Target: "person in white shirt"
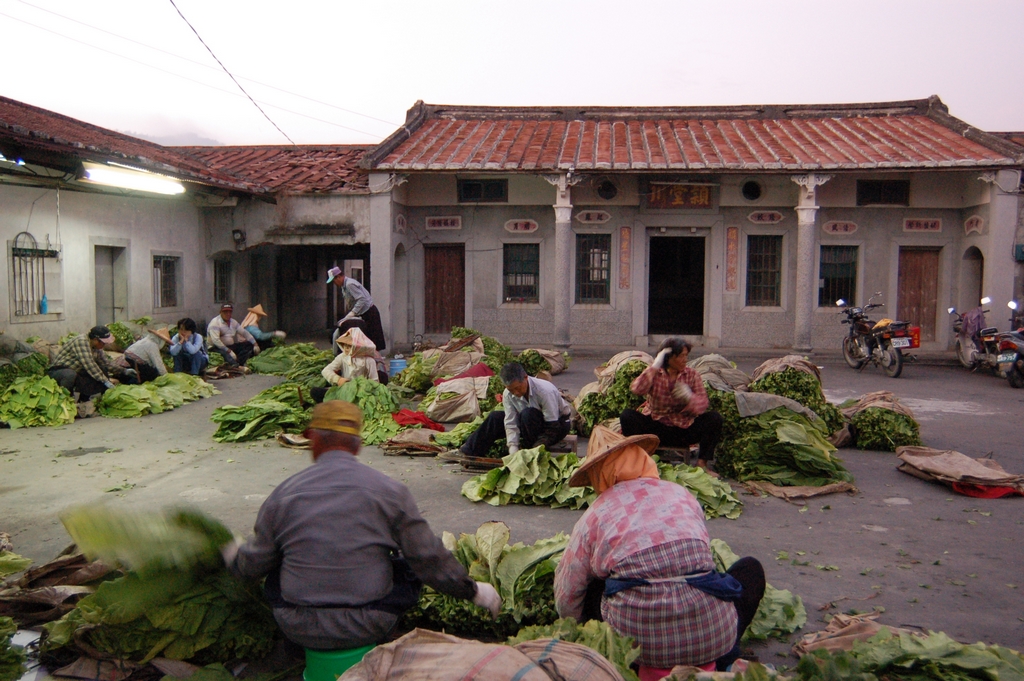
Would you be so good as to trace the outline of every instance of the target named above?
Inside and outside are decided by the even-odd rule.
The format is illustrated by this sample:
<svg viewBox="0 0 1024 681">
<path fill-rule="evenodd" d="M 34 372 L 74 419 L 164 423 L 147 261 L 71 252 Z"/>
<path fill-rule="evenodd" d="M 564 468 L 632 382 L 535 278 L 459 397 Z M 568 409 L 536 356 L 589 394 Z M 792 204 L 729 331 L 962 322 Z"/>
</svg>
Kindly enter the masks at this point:
<svg viewBox="0 0 1024 681">
<path fill-rule="evenodd" d="M 364 378 L 384 384 L 388 384 L 388 375 L 378 364 L 380 357 L 375 349 L 372 341 L 359 328 L 351 328 L 336 341 L 341 350 L 335 359 L 322 370 L 322 375 L 328 384 L 328 388 L 313 388 L 309 391 L 315 403 L 321 403 L 330 387 L 342 385 L 354 378 Z"/>
<path fill-rule="evenodd" d="M 374 343 L 378 351 L 383 352 L 386 347 L 386 343 L 379 311 L 365 287 L 358 281 L 345 275 L 339 267 L 333 267 L 328 272 L 327 284 L 333 284 L 342 290 L 348 312 L 337 324 L 338 328 L 333 335 L 332 341 L 336 343 L 339 336 L 348 329 L 352 320 L 360 319 L 363 323 L 363 330 Z"/>
<path fill-rule="evenodd" d="M 493 411 L 461 447 L 459 452 L 468 457 L 487 457 L 490 449 L 497 440 L 505 437 L 509 454 L 542 445 L 550 446 L 559 442 L 569 434 L 571 423 L 571 408 L 561 395 L 557 387 L 549 381 L 528 376 L 522 365 L 512 361 L 501 368 L 500 377 L 506 387 L 503 396 L 504 411 Z"/>
<path fill-rule="evenodd" d="M 221 306 L 220 314 L 209 322 L 207 329 L 207 339 L 211 347 L 223 356 L 226 363 L 232 366 L 244 365 L 252 355 L 260 354 L 260 348 L 255 338 L 236 320 L 232 319 L 233 307 L 232 303 L 226 303 Z"/>
<path fill-rule="evenodd" d="M 128 347 L 117 363 L 127 369 L 134 369 L 137 373 L 140 382 L 149 382 L 167 373 L 161 353 L 162 348 L 171 343 L 171 339 L 168 329 L 148 329 L 143 337 Z"/>
</svg>

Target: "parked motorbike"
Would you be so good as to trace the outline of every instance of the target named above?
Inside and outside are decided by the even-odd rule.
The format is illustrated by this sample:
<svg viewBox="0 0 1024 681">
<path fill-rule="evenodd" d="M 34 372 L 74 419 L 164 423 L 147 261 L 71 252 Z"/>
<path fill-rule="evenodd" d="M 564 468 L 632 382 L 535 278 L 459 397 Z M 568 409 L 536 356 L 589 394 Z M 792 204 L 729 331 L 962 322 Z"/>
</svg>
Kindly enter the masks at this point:
<svg viewBox="0 0 1024 681">
<path fill-rule="evenodd" d="M 998 350 L 999 354 L 997 360 L 999 372 L 1007 377 L 1010 386 L 1017 389 L 1024 388 L 1024 318 L 1020 317 L 1022 311 L 1016 301 L 1009 301 L 1008 306 L 1012 312 L 1010 332 L 999 335 Z"/>
<path fill-rule="evenodd" d="M 910 327 L 910 322 L 885 319 L 875 322 L 868 318 L 867 311 L 885 306 L 884 304 L 871 302 L 882 293 L 877 291 L 863 307 L 849 307 L 844 299 L 836 300 L 836 305 L 843 308 L 839 313 L 847 315 L 840 323 L 850 325 L 850 332 L 843 340 L 843 351 L 844 359 L 851 368 L 862 370 L 869 362 L 882 368 L 888 376 L 895 378 L 901 376 L 904 360 L 903 351 L 920 347 L 920 327 Z"/>
<path fill-rule="evenodd" d="M 974 370 L 981 368 L 988 368 L 994 372 L 998 371 L 999 342 L 997 327 L 985 327 L 985 314 L 990 311 L 983 308 L 992 301 L 989 297 L 983 297 L 980 306 L 963 313 L 958 313 L 954 307 L 948 308 L 949 315 L 955 315 L 953 330 L 956 335 L 955 349 L 957 358 L 964 367 Z"/>
</svg>

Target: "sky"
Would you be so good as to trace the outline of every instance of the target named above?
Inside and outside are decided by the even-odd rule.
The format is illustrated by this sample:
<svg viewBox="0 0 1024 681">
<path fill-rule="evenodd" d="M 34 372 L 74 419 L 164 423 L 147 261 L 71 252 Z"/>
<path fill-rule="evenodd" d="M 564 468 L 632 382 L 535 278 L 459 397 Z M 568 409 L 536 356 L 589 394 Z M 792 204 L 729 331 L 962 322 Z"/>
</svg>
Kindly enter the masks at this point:
<svg viewBox="0 0 1024 681">
<path fill-rule="evenodd" d="M 0 79 L 0 95 L 164 144 L 307 144 L 376 143 L 394 131 L 417 100 L 438 104 L 514 105 L 691 106 L 782 103 L 793 104 L 890 101 L 940 96 L 952 115 L 988 131 L 1024 131 L 1024 3 L 1020 0 L 588 0 L 390 0 L 244 0 L 0 0 L 0 19 L 7 57 Z"/>
</svg>

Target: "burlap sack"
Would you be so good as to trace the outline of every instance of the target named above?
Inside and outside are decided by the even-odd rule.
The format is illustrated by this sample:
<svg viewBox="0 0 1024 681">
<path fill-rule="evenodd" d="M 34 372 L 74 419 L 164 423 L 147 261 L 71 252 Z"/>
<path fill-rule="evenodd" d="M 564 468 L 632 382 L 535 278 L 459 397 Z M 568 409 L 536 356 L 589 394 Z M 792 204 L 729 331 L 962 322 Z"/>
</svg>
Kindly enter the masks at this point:
<svg viewBox="0 0 1024 681">
<path fill-rule="evenodd" d="M 788 355 L 781 358 L 776 358 L 765 361 L 760 366 L 755 369 L 750 378 L 750 382 L 753 383 L 766 374 L 780 372 L 788 368 L 791 368 L 808 373 L 815 376 L 820 382 L 821 377 L 818 367 L 803 357 L 798 355 Z"/>
<path fill-rule="evenodd" d="M 876 622 L 881 613 L 875 612 L 870 614 L 854 615 L 836 614 L 829 622 L 826 629 L 804 635 L 798 643 L 794 645 L 792 651 L 800 657 L 814 650 L 823 649 L 833 652 L 852 650 L 855 641 L 866 641 L 879 633 L 882 628 L 888 628 L 893 635 L 906 634 L 920 636 L 919 632 L 897 627 L 887 627 Z"/>
<path fill-rule="evenodd" d="M 887 391 L 878 391 L 866 394 L 854 405 L 841 409 L 842 414 L 848 419 L 852 418 L 856 414 L 865 409 L 873 407 L 888 409 L 914 419 L 914 416 L 911 410 L 900 402 L 898 398 L 891 392 Z"/>
<path fill-rule="evenodd" d="M 731 362 L 721 355 L 713 353 L 699 357 L 687 363 L 689 367 L 701 374 L 702 379 L 714 389 L 731 392 L 736 391 L 745 391 L 751 380 L 749 376 L 734 366 Z"/>
<path fill-rule="evenodd" d="M 454 376 L 468 369 L 472 366 L 480 362 L 484 355 L 482 352 L 460 350 L 453 352 L 440 352 L 436 363 L 431 371 L 431 378 L 438 378 L 448 376 Z"/>
<path fill-rule="evenodd" d="M 950 484 L 955 483 L 963 483 L 986 486 L 1011 487 L 1024 495 L 1024 475 L 1008 473 L 999 463 L 991 459 L 973 459 L 957 451 L 936 449 L 920 446 L 901 446 L 896 449 L 897 456 L 903 463 L 898 466 L 898 470 L 926 480 Z"/>
<path fill-rule="evenodd" d="M 393 642 L 374 648 L 357 664 L 340 677 L 339 681 L 446 681 L 471 678 L 475 681 L 550 681 L 555 678 L 570 681 L 622 681 L 622 677 L 612 665 L 594 651 L 576 644 L 548 639 L 527 642 L 515 647 L 461 639 L 447 634 L 420 629 L 415 630 Z"/>
<path fill-rule="evenodd" d="M 551 368 L 549 373 L 553 376 L 562 373 L 566 368 L 566 361 L 564 355 L 556 351 L 543 349 L 529 348 L 539 354 L 550 364 Z"/>
<path fill-rule="evenodd" d="M 585 385 L 580 391 L 574 400 L 573 404 L 577 411 L 582 403 L 584 398 L 589 394 L 602 391 L 601 390 L 599 381 L 594 381 Z"/>
<path fill-rule="evenodd" d="M 481 415 L 478 398 L 475 390 L 471 389 L 463 393 L 457 393 L 453 395 L 447 392 L 443 393 L 439 391 L 435 399 L 425 412 L 427 417 L 438 423 L 453 423 L 470 421 Z"/>
<path fill-rule="evenodd" d="M 654 358 L 646 352 L 638 351 L 625 351 L 617 354 L 603 364 L 595 368 L 594 373 L 598 379 L 599 389 L 602 393 L 609 388 L 614 381 L 616 371 L 625 363 L 632 360 L 638 360 L 642 361 L 649 366 L 653 362 Z"/>
</svg>

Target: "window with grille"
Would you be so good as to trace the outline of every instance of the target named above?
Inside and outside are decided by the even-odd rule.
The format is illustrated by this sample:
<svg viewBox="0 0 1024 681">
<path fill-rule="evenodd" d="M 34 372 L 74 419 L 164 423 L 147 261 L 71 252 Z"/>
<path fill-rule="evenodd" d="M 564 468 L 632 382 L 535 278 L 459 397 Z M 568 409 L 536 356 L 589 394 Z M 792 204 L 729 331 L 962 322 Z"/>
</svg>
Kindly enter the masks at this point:
<svg viewBox="0 0 1024 681">
<path fill-rule="evenodd" d="M 218 303 L 231 302 L 233 299 L 233 266 L 231 261 L 223 260 L 219 260 L 214 262 L 214 302 Z"/>
<path fill-rule="evenodd" d="M 154 308 L 178 307 L 179 303 L 179 291 L 181 258 L 174 256 L 153 256 L 153 280 Z"/>
<path fill-rule="evenodd" d="M 505 302 L 526 303 L 539 303 L 539 244 L 505 244 L 503 251 L 503 296 Z"/>
<path fill-rule="evenodd" d="M 610 303 L 610 268 L 611 234 L 578 234 L 576 238 L 576 287 L 575 300 L 576 304 L 597 303 Z"/>
<path fill-rule="evenodd" d="M 782 245 L 783 237 L 779 235 L 748 235 L 747 243 L 746 306 L 781 306 Z"/>
<path fill-rule="evenodd" d="M 459 179 L 457 183 L 459 202 L 508 202 L 508 179 L 466 180 Z"/>
<path fill-rule="evenodd" d="M 819 306 L 833 306 L 835 301 L 841 298 L 851 305 L 855 304 L 858 246 L 821 246 L 820 252 L 819 275 Z"/>
<path fill-rule="evenodd" d="M 906 180 L 858 180 L 856 184 L 857 193 L 856 202 L 858 206 L 884 205 L 909 206 L 909 192 L 910 182 Z"/>
</svg>

